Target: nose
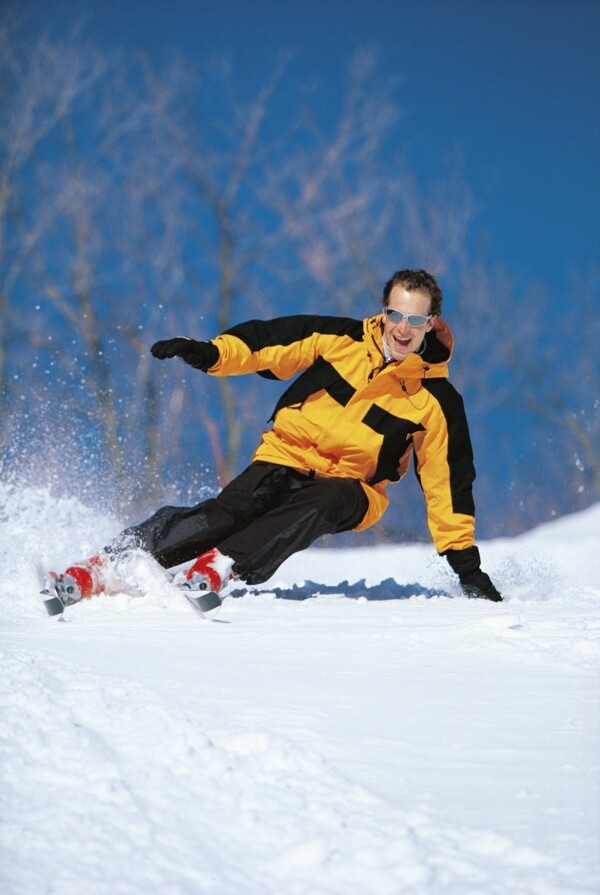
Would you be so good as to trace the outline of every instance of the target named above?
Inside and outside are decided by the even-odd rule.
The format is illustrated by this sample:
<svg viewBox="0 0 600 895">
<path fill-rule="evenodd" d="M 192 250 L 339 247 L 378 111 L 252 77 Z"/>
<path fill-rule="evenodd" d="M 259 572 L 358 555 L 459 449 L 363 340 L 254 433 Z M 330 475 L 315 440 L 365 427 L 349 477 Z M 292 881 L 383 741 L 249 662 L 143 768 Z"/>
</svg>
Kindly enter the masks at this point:
<svg viewBox="0 0 600 895">
<path fill-rule="evenodd" d="M 399 322 L 396 328 L 400 331 L 405 335 L 409 335 L 411 329 L 406 318 Z"/>
</svg>

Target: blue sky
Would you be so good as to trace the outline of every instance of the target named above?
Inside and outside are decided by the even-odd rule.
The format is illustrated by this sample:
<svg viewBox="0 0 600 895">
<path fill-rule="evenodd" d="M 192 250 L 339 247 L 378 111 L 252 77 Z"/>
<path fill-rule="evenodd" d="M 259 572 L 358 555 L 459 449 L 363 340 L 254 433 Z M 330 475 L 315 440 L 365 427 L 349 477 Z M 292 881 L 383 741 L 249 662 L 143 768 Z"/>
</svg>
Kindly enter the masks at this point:
<svg viewBox="0 0 600 895">
<path fill-rule="evenodd" d="M 518 285 L 544 280 L 560 303 L 565 301 L 572 271 L 600 264 L 600 3 L 595 0 L 357 0 L 153 0 L 131 0 L 123 4 L 110 0 L 20 0 L 16 8 L 32 12 L 31 27 L 59 33 L 86 15 L 89 35 L 104 44 L 146 50 L 163 57 L 175 49 L 195 59 L 229 50 L 244 81 L 260 83 L 281 50 L 297 51 L 291 68 L 298 79 L 317 82 L 324 115 L 328 99 L 353 51 L 367 44 L 379 49 L 382 75 L 400 78 L 399 99 L 406 113 L 398 140 L 424 182 L 441 174 L 448 158 L 461 156 L 464 176 L 482 207 L 478 224 L 489 240 L 489 255 L 505 264 Z"/>
</svg>

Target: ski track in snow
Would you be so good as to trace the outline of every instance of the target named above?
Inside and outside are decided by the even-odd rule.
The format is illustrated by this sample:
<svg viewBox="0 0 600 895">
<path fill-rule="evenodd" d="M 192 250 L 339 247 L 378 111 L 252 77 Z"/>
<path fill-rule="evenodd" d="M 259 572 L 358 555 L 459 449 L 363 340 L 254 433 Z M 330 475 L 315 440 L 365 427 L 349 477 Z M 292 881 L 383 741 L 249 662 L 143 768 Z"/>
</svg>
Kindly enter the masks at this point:
<svg viewBox="0 0 600 895">
<path fill-rule="evenodd" d="M 204 622 L 148 568 L 138 570 L 147 596 L 100 597 L 71 608 L 64 624 L 48 618 L 37 596 L 36 564 L 60 566 L 99 547 L 120 525 L 67 498 L 59 505 L 43 490 L 14 491 L 0 484 L 0 524 L 2 683 L 0 692 L 0 891 L 5 895 L 146 895 L 159 891 L 168 895 L 597 895 L 600 885 L 597 851 L 600 826 L 598 683 L 600 612 L 597 551 L 600 505 L 517 538 L 480 545 L 486 566 L 508 598 L 503 605 L 446 598 L 374 601 L 328 596 L 297 602 L 262 594 L 226 600 L 217 622 Z M 327 584 L 364 579 L 373 584 L 391 575 L 457 596 L 455 584 L 430 547 L 415 546 L 346 550 L 314 549 L 290 559 L 269 586 L 283 588 L 307 578 Z"/>
</svg>

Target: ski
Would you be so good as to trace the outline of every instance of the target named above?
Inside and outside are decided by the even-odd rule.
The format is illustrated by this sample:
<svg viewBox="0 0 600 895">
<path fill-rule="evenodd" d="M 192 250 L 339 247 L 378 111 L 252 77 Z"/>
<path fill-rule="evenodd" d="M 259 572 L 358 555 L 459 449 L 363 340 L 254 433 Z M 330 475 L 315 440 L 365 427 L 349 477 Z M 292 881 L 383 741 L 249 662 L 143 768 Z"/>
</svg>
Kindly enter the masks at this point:
<svg viewBox="0 0 600 895">
<path fill-rule="evenodd" d="M 48 572 L 45 578 L 44 586 L 40 593 L 42 597 L 46 610 L 51 617 L 60 616 L 64 613 L 66 606 L 74 604 L 79 599 L 71 597 L 76 590 L 75 584 L 70 578 L 70 576 L 59 577 L 55 572 Z"/>
<path fill-rule="evenodd" d="M 54 595 L 48 590 L 42 590 L 41 594 L 43 598 L 44 605 L 48 613 L 51 617 L 60 616 L 63 614 L 65 607 L 64 605 L 58 596 Z"/>
<path fill-rule="evenodd" d="M 183 588 L 180 588 L 186 599 L 194 609 L 198 613 L 205 619 L 210 619 L 214 617 L 222 606 L 222 600 L 218 594 L 212 591 L 196 592 L 192 591 L 188 592 Z"/>
</svg>

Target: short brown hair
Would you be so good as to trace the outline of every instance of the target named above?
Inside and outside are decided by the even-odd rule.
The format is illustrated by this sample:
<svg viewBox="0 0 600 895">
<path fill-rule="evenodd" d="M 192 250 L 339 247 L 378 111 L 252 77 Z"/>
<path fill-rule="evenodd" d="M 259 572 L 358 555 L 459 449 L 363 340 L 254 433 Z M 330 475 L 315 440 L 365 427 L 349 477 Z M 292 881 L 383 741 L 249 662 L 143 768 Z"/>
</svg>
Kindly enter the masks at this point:
<svg viewBox="0 0 600 895">
<path fill-rule="evenodd" d="M 440 316 L 443 297 L 442 291 L 434 277 L 426 271 L 419 269 L 415 270 L 405 269 L 396 272 L 386 283 L 383 290 L 383 303 L 386 307 L 389 302 L 389 297 L 392 290 L 396 285 L 402 285 L 408 291 L 423 291 L 429 294 L 431 301 L 430 313 L 434 316 Z"/>
</svg>

